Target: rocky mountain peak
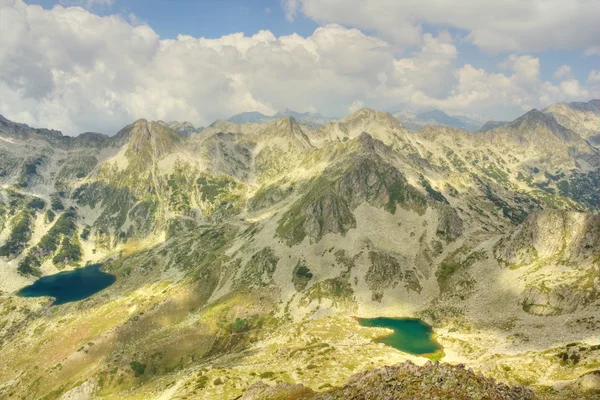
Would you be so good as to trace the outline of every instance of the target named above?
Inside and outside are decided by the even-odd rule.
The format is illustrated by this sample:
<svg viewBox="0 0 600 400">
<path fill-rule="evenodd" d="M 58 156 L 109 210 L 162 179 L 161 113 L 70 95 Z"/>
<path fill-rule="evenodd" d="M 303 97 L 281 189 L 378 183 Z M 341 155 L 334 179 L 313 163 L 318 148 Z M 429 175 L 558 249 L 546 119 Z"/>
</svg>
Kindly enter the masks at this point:
<svg viewBox="0 0 600 400">
<path fill-rule="evenodd" d="M 231 117 L 226 121 L 238 124 L 253 123 L 257 123 L 264 122 L 270 119 L 271 117 L 265 115 L 259 112 L 255 111 L 251 111 L 249 112 L 242 112 Z"/>
<path fill-rule="evenodd" d="M 58 140 L 63 137 L 62 132 L 51 129 L 40 129 L 32 128 L 25 124 L 13 122 L 1 115 L 0 116 L 0 134 L 3 136 L 21 139 L 44 139 L 50 141 Z"/>
<path fill-rule="evenodd" d="M 359 119 L 373 118 L 377 115 L 376 111 L 372 109 L 367 107 L 364 107 L 356 111 L 341 119 L 340 121 L 349 121 Z"/>
<path fill-rule="evenodd" d="M 378 123 L 395 127 L 401 127 L 395 117 L 388 113 L 384 112 L 376 111 L 368 107 L 364 107 L 356 111 L 341 119 L 337 122 L 351 126 L 356 126 L 360 124 L 373 123 Z"/>
<path fill-rule="evenodd" d="M 61 148 L 70 149 L 84 147 L 101 148 L 110 142 L 109 136 L 94 132 L 87 132 L 74 136 L 66 136 L 57 130 L 41 128 L 32 128 L 25 124 L 15 123 L 0 115 L 0 136 L 8 137 L 23 140 L 42 140 Z"/>
<path fill-rule="evenodd" d="M 477 130 L 476 133 L 481 133 L 490 131 L 500 127 L 506 125 L 507 122 L 501 121 L 495 121 L 489 120 L 491 121 L 488 121 Z"/>
<path fill-rule="evenodd" d="M 157 122 L 175 130 L 181 134 L 185 136 L 192 135 L 190 134 L 200 133 L 203 129 L 202 127 L 196 128 L 191 122 L 187 121 L 165 121 L 159 120 L 155 122 Z"/>
<path fill-rule="evenodd" d="M 160 159 L 174 150 L 182 141 L 184 137 L 178 132 L 157 122 L 153 122 L 142 118 L 136 121 L 119 132 L 116 137 L 118 142 L 126 141 L 128 146 L 127 154 L 129 158 L 133 158 L 144 164 L 155 158 Z"/>
<path fill-rule="evenodd" d="M 270 137 L 274 138 L 276 137 L 288 139 L 303 148 L 313 147 L 310 140 L 296 120 L 293 116 L 282 116 L 272 121 L 266 128 L 266 129 L 258 134 L 262 137 Z"/>
<path fill-rule="evenodd" d="M 558 123 L 555 118 L 536 109 L 533 109 L 522 116 L 498 129 L 498 131 L 509 132 L 511 136 L 521 142 L 528 142 L 532 144 L 546 140 L 558 140 L 562 142 L 575 144 L 582 141 L 580 137 L 574 132 L 566 128 Z"/>
<path fill-rule="evenodd" d="M 556 103 L 551 105 L 544 110 L 544 112 L 556 119 L 558 123 L 578 134 L 589 143 L 595 147 L 600 148 L 600 99 L 596 99 L 588 102 Z"/>
</svg>

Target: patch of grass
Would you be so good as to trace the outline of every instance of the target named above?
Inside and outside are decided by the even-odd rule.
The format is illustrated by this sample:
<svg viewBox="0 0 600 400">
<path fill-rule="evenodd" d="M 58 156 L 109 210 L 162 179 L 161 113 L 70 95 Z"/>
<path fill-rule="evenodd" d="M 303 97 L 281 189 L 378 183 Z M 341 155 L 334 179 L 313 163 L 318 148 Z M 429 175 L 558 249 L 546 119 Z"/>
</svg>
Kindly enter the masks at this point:
<svg viewBox="0 0 600 400">
<path fill-rule="evenodd" d="M 45 220 L 46 223 L 51 223 L 54 221 L 55 217 L 55 213 L 50 209 L 46 211 Z"/>
<path fill-rule="evenodd" d="M 0 256 L 11 258 L 13 258 L 20 254 L 25 248 L 30 240 L 32 235 L 32 228 L 35 214 L 34 209 L 28 208 L 24 208 L 14 217 L 12 231 L 6 243 L 0 247 Z"/>
<path fill-rule="evenodd" d="M 296 290 L 300 292 L 305 289 L 313 275 L 303 261 L 299 260 L 293 271 L 292 276 L 292 281 L 294 284 Z"/>
<path fill-rule="evenodd" d="M 134 371 L 136 377 L 142 376 L 145 372 L 146 368 L 146 364 L 141 363 L 136 361 L 132 361 L 130 364 L 131 369 Z"/>
</svg>

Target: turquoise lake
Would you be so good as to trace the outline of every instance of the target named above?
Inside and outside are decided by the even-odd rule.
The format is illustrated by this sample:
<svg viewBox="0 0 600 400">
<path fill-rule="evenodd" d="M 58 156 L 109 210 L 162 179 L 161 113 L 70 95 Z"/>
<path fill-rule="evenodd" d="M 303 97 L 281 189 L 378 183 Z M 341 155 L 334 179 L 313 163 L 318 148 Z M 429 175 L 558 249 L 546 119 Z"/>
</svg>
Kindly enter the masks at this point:
<svg viewBox="0 0 600 400">
<path fill-rule="evenodd" d="M 366 327 L 375 327 L 393 329 L 393 333 L 376 339 L 375 341 L 379 343 L 383 343 L 401 351 L 416 355 L 425 356 L 441 355 L 442 346 L 433 339 L 433 331 L 431 327 L 419 319 L 401 318 L 388 318 L 381 317 L 377 318 L 357 318 L 360 325 Z"/>
<path fill-rule="evenodd" d="M 22 288 L 17 294 L 23 297 L 35 297 L 48 296 L 56 298 L 52 305 L 57 305 L 82 300 L 104 289 L 116 281 L 116 276 L 101 271 L 101 264 L 92 264 L 87 266 L 70 271 L 61 272 L 56 274 L 42 277 L 29 286 Z"/>
</svg>

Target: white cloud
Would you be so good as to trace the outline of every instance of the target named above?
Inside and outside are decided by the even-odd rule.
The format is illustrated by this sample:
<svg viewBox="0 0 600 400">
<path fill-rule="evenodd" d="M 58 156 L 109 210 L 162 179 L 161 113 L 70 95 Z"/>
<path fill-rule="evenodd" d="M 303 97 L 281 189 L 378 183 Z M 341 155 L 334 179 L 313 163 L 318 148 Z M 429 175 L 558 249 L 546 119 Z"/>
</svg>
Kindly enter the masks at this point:
<svg viewBox="0 0 600 400">
<path fill-rule="evenodd" d="M 430 96 L 437 96 L 446 93 L 453 82 L 452 76 L 452 72 L 458 53 L 456 48 L 452 42 L 450 35 L 446 32 L 442 32 L 437 38 L 428 33 L 424 35 L 423 43 L 419 50 L 415 52 L 411 58 L 405 58 L 395 61 L 396 73 L 396 77 L 401 85 L 420 91 Z"/>
<path fill-rule="evenodd" d="M 600 83 L 600 70 L 591 70 L 588 77 L 588 81 L 594 83 Z"/>
<path fill-rule="evenodd" d="M 596 55 L 600 55 L 600 46 L 593 46 L 588 48 L 584 51 L 584 55 L 589 56 Z"/>
<path fill-rule="evenodd" d="M 435 107 L 458 113 L 466 111 L 491 114 L 501 118 L 513 118 L 515 114 L 526 111 L 532 108 L 542 108 L 554 102 L 560 101 L 589 100 L 590 96 L 600 96 L 600 91 L 582 87 L 578 81 L 574 79 L 566 80 L 557 85 L 541 80 L 539 72 L 540 67 L 538 58 L 527 55 L 521 56 L 511 55 L 501 64 L 509 71 L 505 73 L 492 73 L 468 64 L 455 71 L 456 82 L 448 96 L 441 98 L 432 98 L 421 92 L 414 93 L 411 98 L 412 103 L 424 106 Z"/>
<path fill-rule="evenodd" d="M 572 78 L 573 74 L 572 73 L 571 67 L 567 65 L 562 65 L 554 72 L 553 77 L 553 78 L 557 79 L 561 79 Z"/>
<path fill-rule="evenodd" d="M 291 22 L 295 19 L 297 12 L 298 5 L 298 0 L 281 0 L 281 5 L 283 9 L 284 13 L 286 19 Z"/>
<path fill-rule="evenodd" d="M 563 94 L 570 98 L 576 99 L 579 98 L 587 98 L 589 95 L 588 89 L 581 87 L 580 83 L 575 79 L 570 79 L 561 82 L 560 87 Z"/>
<path fill-rule="evenodd" d="M 96 6 L 100 7 L 107 8 L 113 5 L 115 0 L 59 0 L 59 3 L 64 6 L 77 6 L 82 7 L 89 10 Z"/>
<path fill-rule="evenodd" d="M 364 101 L 360 100 L 354 100 L 348 108 L 348 112 L 351 113 L 359 110 L 364 107 Z"/>
<path fill-rule="evenodd" d="M 136 25 L 120 16 L 99 17 L 81 8 L 55 7 L 51 10 L 25 5 L 21 0 L 0 0 L 0 25 L 4 29 L 0 39 L 0 112 L 8 118 L 32 125 L 59 129 L 68 134 L 90 131 L 112 133 L 138 118 L 191 121 L 195 124 L 204 125 L 239 112 L 256 110 L 268 114 L 287 107 L 297 110 L 314 110 L 326 115 L 342 115 L 362 105 L 380 109 L 407 104 L 423 107 L 437 107 L 449 111 L 511 116 L 527 108 L 544 106 L 553 101 L 580 100 L 585 96 L 600 96 L 598 86 L 587 86 L 569 78 L 555 85 L 540 79 L 540 61 L 529 55 L 511 55 L 502 64 L 505 73 L 493 73 L 467 65 L 457 65 L 458 52 L 448 32 L 420 35 L 418 50 L 399 59 L 394 46 L 379 38 L 334 24 L 319 27 L 308 38 L 295 34 L 277 37 L 267 30 L 251 36 L 236 33 L 215 39 L 199 38 L 181 35 L 175 39 L 161 39 L 148 25 Z"/>
<path fill-rule="evenodd" d="M 514 72 L 513 77 L 523 84 L 528 83 L 526 82 L 534 83 L 539 80 L 540 70 L 540 66 L 539 59 L 528 55 L 519 56 L 515 54 L 511 54 L 501 65 L 501 66 Z"/>
<path fill-rule="evenodd" d="M 489 52 L 510 51 L 537 51 L 549 48 L 590 48 L 597 45 L 600 34 L 600 2 L 587 0 L 508 0 L 498 1 L 462 0 L 458 2 L 454 0 L 368 0 L 284 0 L 282 4 L 287 15 L 294 16 L 299 10 L 308 17 L 322 23 L 334 22 L 377 32 L 397 44 L 412 45 L 420 43 L 422 24 L 433 24 L 452 27 L 467 31 L 467 40 Z"/>
<path fill-rule="evenodd" d="M 147 22 L 141 19 L 136 15 L 134 13 L 130 13 L 127 15 L 127 19 L 132 26 L 148 25 L 147 24 Z"/>
</svg>

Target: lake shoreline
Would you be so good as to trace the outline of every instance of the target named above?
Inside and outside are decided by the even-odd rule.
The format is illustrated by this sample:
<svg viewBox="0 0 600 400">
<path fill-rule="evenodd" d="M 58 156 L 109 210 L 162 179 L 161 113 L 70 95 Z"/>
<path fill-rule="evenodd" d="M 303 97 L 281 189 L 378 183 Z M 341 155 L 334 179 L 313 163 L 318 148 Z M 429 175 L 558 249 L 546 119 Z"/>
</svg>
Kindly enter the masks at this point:
<svg viewBox="0 0 600 400">
<path fill-rule="evenodd" d="M 387 317 L 363 318 L 352 316 L 361 326 L 365 327 L 389 329 L 393 332 L 378 337 L 374 339 L 375 342 L 384 344 L 394 348 L 397 350 L 414 355 L 428 358 L 432 360 L 439 360 L 444 357 L 443 346 L 435 340 L 436 335 L 432 328 L 428 324 L 417 318 L 395 318 Z"/>
</svg>

